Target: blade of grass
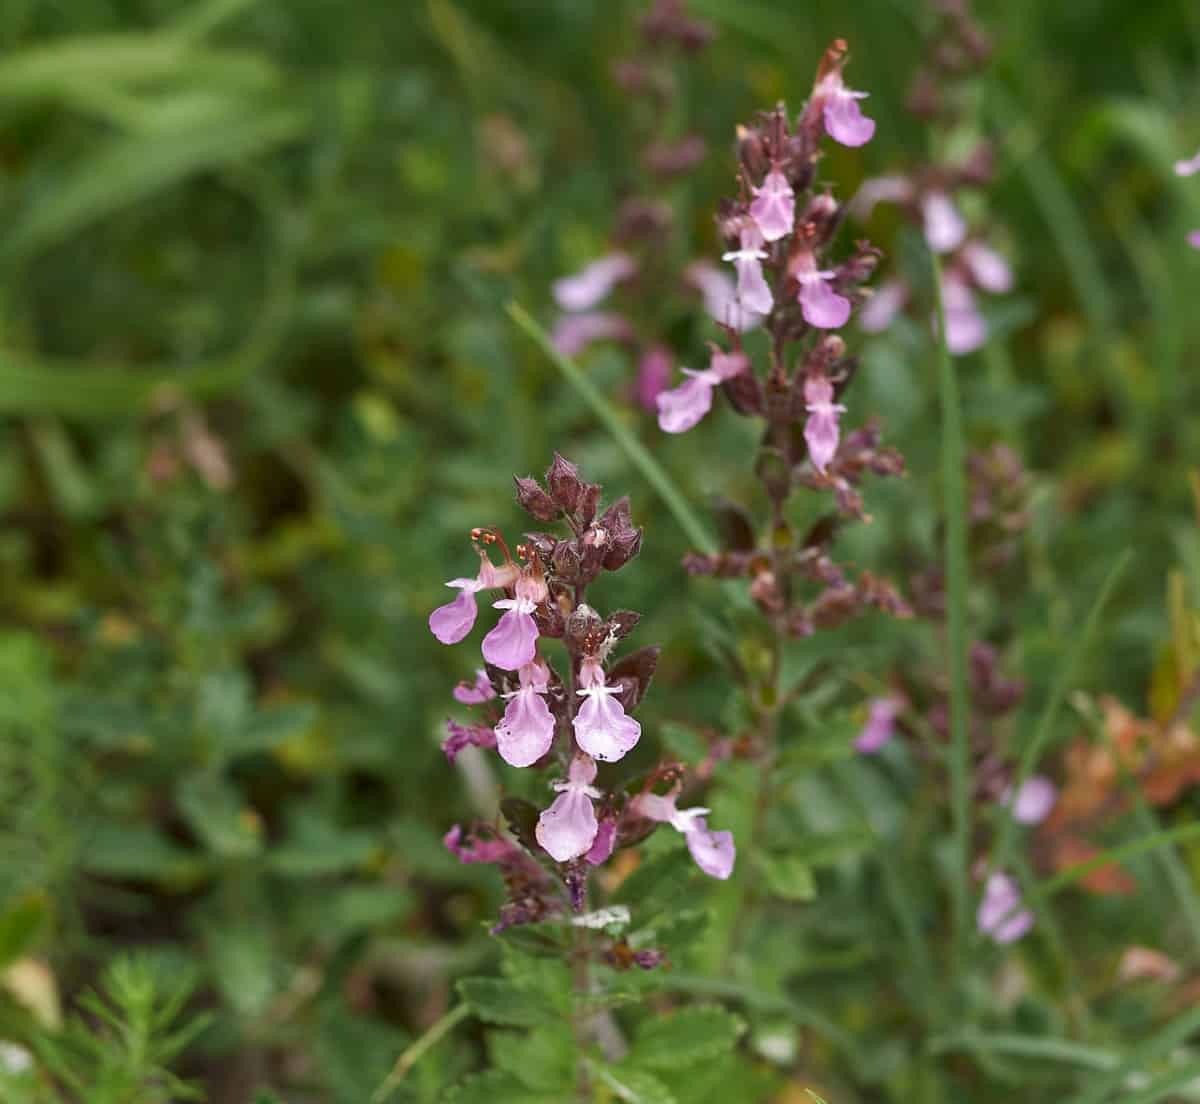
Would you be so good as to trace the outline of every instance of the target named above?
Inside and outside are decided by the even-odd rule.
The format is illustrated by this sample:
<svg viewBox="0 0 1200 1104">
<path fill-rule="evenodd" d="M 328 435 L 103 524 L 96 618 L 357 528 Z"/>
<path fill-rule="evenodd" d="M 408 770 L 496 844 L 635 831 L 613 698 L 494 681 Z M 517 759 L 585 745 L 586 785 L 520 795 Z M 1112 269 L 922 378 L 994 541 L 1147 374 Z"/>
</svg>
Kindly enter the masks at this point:
<svg viewBox="0 0 1200 1104">
<path fill-rule="evenodd" d="M 619 414 L 575 363 L 556 349 L 544 329 L 515 301 L 507 306 L 507 312 L 520 329 L 532 339 L 578 392 L 637 469 L 657 493 L 693 546 L 703 552 L 711 554 L 716 551 L 715 543 L 672 478 L 622 420 Z"/>
<path fill-rule="evenodd" d="M 1200 1028 L 1200 1008 L 1196 1008 L 1178 1017 L 1130 1051 L 1116 1068 L 1095 1080 L 1076 1096 L 1071 1098 L 1068 1104 L 1102 1104 L 1112 1091 L 1122 1088 L 1126 1079 L 1130 1074 L 1142 1071 L 1150 1063 L 1172 1051 Z"/>
<path fill-rule="evenodd" d="M 457 1006 L 446 1013 L 438 1020 L 417 1040 L 401 1054 L 392 1070 L 372 1095 L 370 1104 L 383 1104 L 399 1086 L 419 1060 L 456 1026 L 471 1015 L 470 1007 L 465 1003 Z"/>
<path fill-rule="evenodd" d="M 947 591 L 947 641 L 950 681 L 950 768 L 953 845 L 952 887 L 954 904 L 955 962 L 959 965 L 966 945 L 970 911 L 969 704 L 967 673 L 968 632 L 967 625 L 967 596 L 968 582 L 966 500 L 962 419 L 957 377 L 945 339 L 946 328 L 940 263 L 936 254 L 930 253 L 937 320 L 937 371 L 942 420 L 941 435 L 941 456 L 945 525 L 945 552 Z"/>
<path fill-rule="evenodd" d="M 1033 1059 L 1057 1061 L 1109 1072 L 1119 1066 L 1120 1058 L 1108 1051 L 1062 1039 L 1014 1034 L 964 1031 L 932 1037 L 928 1043 L 928 1050 L 934 1054 L 960 1051 L 990 1053 Z"/>
<path fill-rule="evenodd" d="M 1096 631 L 1102 614 L 1121 576 L 1132 558 L 1132 549 L 1126 549 L 1120 555 L 1105 579 L 1089 611 L 1081 632 L 1076 635 L 1058 672 L 1031 739 L 1023 751 L 1012 786 L 1014 794 L 1031 775 L 1050 738 L 1055 719 L 1071 683 Z M 989 868 L 992 872 L 1006 868 L 1017 836 L 1017 821 L 1001 806 L 997 841 Z"/>
<path fill-rule="evenodd" d="M 1164 1072 L 1141 1091 L 1121 1098 L 1120 1104 L 1156 1104 L 1174 1094 L 1176 1090 L 1200 1079 L 1200 1062 L 1195 1061 L 1175 1069 Z"/>
<path fill-rule="evenodd" d="M 1095 870 L 1111 863 L 1123 861 L 1180 842 L 1200 838 L 1200 822 L 1148 834 L 1128 843 L 1107 849 L 1088 860 L 1070 867 L 1041 883 L 1036 892 L 1042 896 L 1049 896 L 1068 888 Z"/>
</svg>

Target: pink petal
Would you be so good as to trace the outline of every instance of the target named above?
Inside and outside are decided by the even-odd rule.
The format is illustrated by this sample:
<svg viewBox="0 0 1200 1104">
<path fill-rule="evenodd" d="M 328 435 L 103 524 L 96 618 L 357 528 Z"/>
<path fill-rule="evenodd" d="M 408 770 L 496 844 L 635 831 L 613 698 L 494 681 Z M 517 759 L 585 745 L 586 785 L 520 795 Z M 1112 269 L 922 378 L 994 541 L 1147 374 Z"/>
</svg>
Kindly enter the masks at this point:
<svg viewBox="0 0 1200 1104">
<path fill-rule="evenodd" d="M 653 413 L 657 408 L 657 397 L 666 390 L 673 371 L 673 359 L 669 351 L 661 346 L 653 346 L 642 355 L 638 368 L 637 389 L 638 402 L 647 410 Z"/>
<path fill-rule="evenodd" d="M 474 746 L 482 748 L 494 748 L 496 744 L 496 735 L 492 729 L 483 725 L 464 726 L 449 718 L 447 722 L 447 737 L 440 746 L 450 764 L 454 763 L 459 753 L 468 746 Z"/>
<path fill-rule="evenodd" d="M 839 427 L 836 415 L 825 413 L 809 414 L 804 430 L 804 434 L 810 460 L 817 471 L 824 473 L 828 465 L 836 454 L 839 441 Z"/>
<path fill-rule="evenodd" d="M 704 873 L 714 878 L 725 880 L 731 876 L 736 858 L 736 850 L 732 833 L 728 831 L 709 831 L 705 819 L 696 819 L 693 829 L 685 834 L 685 840 L 690 853 L 697 864 Z"/>
<path fill-rule="evenodd" d="M 887 329 L 908 300 L 908 288 L 899 280 L 890 280 L 879 286 L 872 297 L 865 302 L 860 309 L 858 318 L 859 324 L 863 331 L 869 333 L 878 333 Z"/>
<path fill-rule="evenodd" d="M 805 320 L 812 326 L 823 329 L 837 329 L 844 325 L 850 317 L 851 307 L 849 300 L 831 290 L 824 278 L 803 280 L 800 285 L 799 300 Z"/>
<path fill-rule="evenodd" d="M 500 838 L 480 839 L 473 834 L 466 843 L 462 843 L 462 828 L 456 824 L 443 836 L 443 843 L 463 864 L 478 863 L 498 863 L 513 857 L 515 849 L 508 841 Z"/>
<path fill-rule="evenodd" d="M 585 856 L 588 863 L 592 865 L 601 865 L 610 857 L 614 849 L 617 835 L 617 824 L 614 818 L 606 818 L 600 822 L 593 844 Z"/>
<path fill-rule="evenodd" d="M 996 251 L 980 242 L 971 242 L 963 250 L 961 255 L 969 270 L 976 285 L 986 291 L 998 294 L 1004 294 L 1010 291 L 1013 285 L 1013 276 L 1011 268 L 1005 258 Z"/>
<path fill-rule="evenodd" d="M 627 254 L 615 253 L 598 259 L 573 276 L 563 278 L 555 282 L 552 289 L 556 301 L 562 309 L 574 312 L 586 311 L 607 297 L 618 282 L 630 277 L 637 270 L 633 261 Z"/>
<path fill-rule="evenodd" d="M 1200 229 L 1189 233 L 1186 239 L 1190 246 L 1196 249 L 1200 249 Z"/>
<path fill-rule="evenodd" d="M 623 707 L 613 694 L 599 693 L 587 695 L 573 721 L 576 740 L 580 748 L 595 759 L 612 762 L 620 759 L 637 744 L 641 733 L 641 724 L 635 719 L 627 716 Z"/>
<path fill-rule="evenodd" d="M 534 660 L 538 630 L 532 615 L 516 609 L 509 609 L 502 616 L 497 624 L 485 637 L 482 643 L 482 654 L 487 661 L 505 670 L 516 670 Z"/>
<path fill-rule="evenodd" d="M 707 262 L 700 261 L 689 265 L 684 274 L 685 281 L 701 293 L 707 313 L 718 323 L 730 327 L 738 332 L 745 332 L 753 329 L 762 323 L 762 316 L 746 309 L 738 301 L 733 280 L 722 270 Z"/>
<path fill-rule="evenodd" d="M 495 732 L 498 750 L 502 758 L 516 768 L 530 766 L 547 753 L 552 745 L 555 729 L 555 720 L 545 701 L 531 685 L 519 691 L 510 698 L 503 719 L 496 725 Z"/>
<path fill-rule="evenodd" d="M 452 693 L 456 701 L 466 705 L 477 704 L 493 699 L 497 696 L 484 669 L 477 669 L 476 678 L 472 685 L 462 681 L 455 687 Z"/>
<path fill-rule="evenodd" d="M 930 249 L 936 253 L 942 254 L 950 252 L 957 248 L 965 238 L 967 231 L 966 223 L 951 199 L 944 192 L 930 192 L 922 202 L 922 210 L 925 236 Z"/>
<path fill-rule="evenodd" d="M 895 719 L 901 704 L 894 698 L 886 697 L 872 700 L 867 721 L 854 743 L 855 749 L 864 754 L 871 754 L 881 749 L 893 736 Z"/>
<path fill-rule="evenodd" d="M 1028 932 L 1033 922 L 1032 912 L 1020 908 L 1021 896 L 1015 881 L 1004 873 L 994 873 L 989 876 L 977 914 L 977 924 L 980 931 L 991 936 L 997 942 L 1006 944 L 1015 941 Z"/>
<path fill-rule="evenodd" d="M 473 627 L 477 613 L 475 590 L 463 589 L 454 600 L 434 610 L 428 618 L 429 630 L 442 644 L 449 645 L 458 643 L 468 635 Z"/>
<path fill-rule="evenodd" d="M 1174 170 L 1176 174 L 1182 177 L 1189 177 L 1200 172 L 1200 151 L 1192 159 L 1177 161 L 1174 166 Z"/>
<path fill-rule="evenodd" d="M 759 314 L 767 314 L 772 310 L 774 303 L 772 292 L 765 279 L 761 261 L 752 257 L 740 257 L 734 262 L 737 273 L 737 297 L 742 307 L 747 311 Z"/>
<path fill-rule="evenodd" d="M 987 339 L 987 324 L 975 305 L 975 298 L 969 287 L 951 272 L 943 283 L 943 305 L 946 318 L 946 342 L 949 352 L 954 355 L 965 355 L 981 347 Z"/>
<path fill-rule="evenodd" d="M 755 198 L 748 209 L 766 242 L 773 242 L 791 233 L 794 225 L 794 192 L 783 173 L 773 169 L 766 177 L 761 188 L 755 190 Z"/>
<path fill-rule="evenodd" d="M 676 388 L 662 392 L 657 396 L 658 424 L 664 432 L 676 434 L 685 432 L 697 424 L 711 408 L 713 396 L 713 385 L 701 377 L 691 376 Z"/>
<path fill-rule="evenodd" d="M 1036 775 L 1027 779 L 1018 790 L 1012 805 L 1013 816 L 1019 822 L 1025 824 L 1037 824 L 1046 818 L 1056 803 L 1058 791 L 1053 782 L 1044 776 Z"/>
<path fill-rule="evenodd" d="M 631 325 L 623 316 L 610 313 L 588 313 L 562 317 L 555 325 L 551 339 L 554 348 L 565 356 L 574 357 L 595 342 L 605 340 L 623 341 L 629 339 L 633 333 Z"/>
<path fill-rule="evenodd" d="M 539 843 L 557 862 L 565 862 L 583 855 L 589 851 L 597 834 L 598 826 L 591 798 L 581 791 L 567 789 L 540 816 L 534 833 Z"/>
<path fill-rule="evenodd" d="M 859 147 L 869 142 L 875 133 L 876 125 L 873 120 L 863 115 L 858 103 L 861 94 L 838 88 L 830 93 L 826 99 L 823 112 L 826 131 L 834 140 L 847 147 Z"/>
</svg>

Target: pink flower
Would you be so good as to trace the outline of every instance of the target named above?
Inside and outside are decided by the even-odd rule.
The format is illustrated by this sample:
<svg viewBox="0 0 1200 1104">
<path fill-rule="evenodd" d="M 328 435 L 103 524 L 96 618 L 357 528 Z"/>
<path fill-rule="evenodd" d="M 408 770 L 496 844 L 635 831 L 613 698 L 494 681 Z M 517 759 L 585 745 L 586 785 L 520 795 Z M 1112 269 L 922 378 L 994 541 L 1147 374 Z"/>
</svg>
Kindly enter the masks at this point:
<svg viewBox="0 0 1200 1104">
<path fill-rule="evenodd" d="M 968 243 L 962 250 L 960 256 L 976 285 L 983 290 L 997 294 L 1009 293 L 1013 285 L 1013 276 L 1011 268 L 1005 258 L 997 252 L 981 242 L 976 241 Z"/>
<path fill-rule="evenodd" d="M 1189 232 L 1186 239 L 1193 248 L 1200 249 L 1200 230 Z"/>
<path fill-rule="evenodd" d="M 725 354 L 714 350 L 708 369 L 702 371 L 682 370 L 689 378 L 676 388 L 662 392 L 657 396 L 658 422 L 662 431 L 675 434 L 685 432 L 697 424 L 711 408 L 714 387 L 746 370 L 748 363 L 743 353 Z"/>
<path fill-rule="evenodd" d="M 861 753 L 870 754 L 877 752 L 891 739 L 894 733 L 894 722 L 903 705 L 902 701 L 893 695 L 873 700 L 870 705 L 867 721 L 854 743 L 855 749 Z"/>
<path fill-rule="evenodd" d="M 980 348 L 987 339 L 987 323 L 977 309 L 974 295 L 965 281 L 952 271 L 947 273 L 943 285 L 943 305 L 946 321 L 946 342 L 949 352 L 954 355 L 965 355 Z"/>
<path fill-rule="evenodd" d="M 1006 803 L 1011 802 L 1013 816 L 1020 823 L 1030 825 L 1039 823 L 1049 815 L 1057 800 L 1057 788 L 1051 780 L 1041 775 L 1030 776 L 1018 789 L 1014 800 L 1011 792 L 1005 795 Z"/>
<path fill-rule="evenodd" d="M 817 270 L 815 258 L 810 250 L 796 254 L 791 263 L 791 272 L 799 285 L 798 297 L 805 320 L 812 326 L 823 329 L 838 329 L 848 321 L 851 311 L 851 302 L 830 289 L 827 282 L 835 278 L 834 271 Z"/>
<path fill-rule="evenodd" d="M 592 757 L 605 761 L 617 761 L 637 744 L 641 733 L 640 723 L 627 715 L 616 695 L 621 694 L 621 687 L 605 685 L 603 670 L 597 660 L 588 658 L 583 661 L 580 668 L 580 680 L 582 689 L 576 692 L 585 699 L 573 720 L 576 741 L 581 749 Z"/>
<path fill-rule="evenodd" d="M 662 346 L 656 345 L 645 351 L 639 362 L 637 384 L 637 395 L 639 403 L 647 410 L 653 412 L 657 409 L 656 397 L 666 389 L 672 373 L 673 361 L 670 351 Z"/>
<path fill-rule="evenodd" d="M 555 720 L 543 696 L 548 684 L 548 670 L 540 663 L 531 663 L 519 668 L 520 690 L 504 695 L 508 700 L 504 716 L 495 728 L 497 748 L 502 758 L 511 765 L 517 767 L 529 767 L 548 752 L 553 741 L 555 729 Z"/>
<path fill-rule="evenodd" d="M 518 670 L 532 661 L 536 653 L 536 642 L 539 634 L 533 613 L 540 601 L 544 600 L 545 583 L 539 583 L 523 575 L 515 584 L 516 598 L 502 599 L 493 603 L 493 607 L 506 610 L 495 627 L 486 635 L 482 643 L 482 654 L 487 661 L 505 670 Z"/>
<path fill-rule="evenodd" d="M 637 271 L 633 259 L 626 254 L 618 252 L 599 258 L 574 275 L 560 279 L 553 284 L 552 291 L 559 306 L 564 310 L 578 312 L 589 310 L 608 296 L 617 283 L 630 277 Z"/>
<path fill-rule="evenodd" d="M 1195 156 L 1189 160 L 1181 160 L 1176 162 L 1174 166 L 1174 170 L 1177 175 L 1181 177 L 1189 177 L 1200 172 L 1200 151 Z"/>
<path fill-rule="evenodd" d="M 461 589 L 459 595 L 452 601 L 437 608 L 429 615 L 428 624 L 433 635 L 443 644 L 450 645 L 458 643 L 468 635 L 473 627 L 477 614 L 476 593 L 484 586 L 478 579 L 458 578 L 445 583 L 448 587 Z"/>
<path fill-rule="evenodd" d="M 926 241 L 933 252 L 943 254 L 953 251 L 962 243 L 966 236 L 967 228 L 965 221 L 952 200 L 942 191 L 929 192 L 922 200 L 921 207 Z"/>
<path fill-rule="evenodd" d="M 859 147 L 866 144 L 873 137 L 876 126 L 875 122 L 862 114 L 858 100 L 868 97 L 868 93 L 850 90 L 845 87 L 840 68 L 832 69 L 818 84 L 815 94 L 822 103 L 825 128 L 830 137 L 841 144 L 850 147 Z"/>
<path fill-rule="evenodd" d="M 465 844 L 462 840 L 462 828 L 456 824 L 443 836 L 443 845 L 464 864 L 475 863 L 501 863 L 520 855 L 513 844 L 500 837 L 481 839 L 473 833 Z"/>
<path fill-rule="evenodd" d="M 668 823 L 683 835 L 693 859 L 704 873 L 721 880 L 728 879 L 732 873 L 736 857 L 736 849 L 731 831 L 709 831 L 705 817 L 711 810 L 701 807 L 679 810 L 676 806 L 679 790 L 678 786 L 663 797 L 647 792 L 638 795 L 630 805 L 635 814 L 660 823 Z"/>
<path fill-rule="evenodd" d="M 765 178 L 761 187 L 752 189 L 755 197 L 748 210 L 766 242 L 773 242 L 791 233 L 794 225 L 794 193 L 785 175 L 777 169 L 773 169 Z M 742 245 L 745 250 L 746 243 L 743 237 Z"/>
<path fill-rule="evenodd" d="M 563 316 L 555 325 L 551 339 L 555 348 L 565 356 L 574 357 L 596 341 L 607 340 L 623 341 L 632 337 L 633 332 L 629 322 L 623 316 L 611 313 L 592 312 L 583 314 Z"/>
<path fill-rule="evenodd" d="M 980 931 L 992 937 L 997 943 L 1006 944 L 1016 941 L 1028 932 L 1033 923 L 1034 916 L 1029 910 L 1021 908 L 1021 895 L 1016 882 L 1006 874 L 994 873 L 989 876 L 977 914 L 977 925 Z"/>
<path fill-rule="evenodd" d="M 816 470 L 824 474 L 827 466 L 836 453 L 839 441 L 839 415 L 846 410 L 845 406 L 833 402 L 834 393 L 832 383 L 823 376 L 807 377 L 804 386 L 804 395 L 809 416 L 805 424 L 804 433 L 810 460 Z"/>
<path fill-rule="evenodd" d="M 868 179 L 861 184 L 851 203 L 851 208 L 856 218 L 867 220 L 871 215 L 876 205 L 881 202 L 908 203 L 913 197 L 913 186 L 907 177 L 894 175 Z"/>
<path fill-rule="evenodd" d="M 482 669 L 477 669 L 475 682 L 471 684 L 462 681 L 453 689 L 453 696 L 456 701 L 466 705 L 479 704 L 494 699 L 496 695 L 486 671 Z"/>
<path fill-rule="evenodd" d="M 909 292 L 907 285 L 899 280 L 889 280 L 882 283 L 860 309 L 858 320 L 860 326 L 866 333 L 878 333 L 887 329 L 908 300 Z"/>
<path fill-rule="evenodd" d="M 442 745 L 442 750 L 451 765 L 455 762 L 459 753 L 468 746 L 474 746 L 486 749 L 496 747 L 496 735 L 492 729 L 484 725 L 463 726 L 452 719 L 448 719 L 446 724 L 448 734 Z"/>
<path fill-rule="evenodd" d="M 733 280 L 719 268 L 707 261 L 697 261 L 688 266 L 684 273 L 684 280 L 701 293 L 707 313 L 717 322 L 738 332 L 747 332 L 761 324 L 763 316 L 748 309 L 739 302 Z"/>
<path fill-rule="evenodd" d="M 534 833 L 539 843 L 557 862 L 566 862 L 588 852 L 592 846 L 598 831 L 598 825 L 592 801 L 602 795 L 592 784 L 596 775 L 596 766 L 593 760 L 585 755 L 579 755 L 572 760 L 567 781 L 555 783 L 554 788 L 560 795 L 540 816 Z"/>
<path fill-rule="evenodd" d="M 740 249 L 723 254 L 723 260 L 733 262 L 737 273 L 737 297 L 740 304 L 747 311 L 764 315 L 770 312 L 774 304 L 772 293 L 763 275 L 762 262 L 769 255 L 762 249 L 763 236 L 758 227 L 752 223 L 740 232 Z"/>
</svg>

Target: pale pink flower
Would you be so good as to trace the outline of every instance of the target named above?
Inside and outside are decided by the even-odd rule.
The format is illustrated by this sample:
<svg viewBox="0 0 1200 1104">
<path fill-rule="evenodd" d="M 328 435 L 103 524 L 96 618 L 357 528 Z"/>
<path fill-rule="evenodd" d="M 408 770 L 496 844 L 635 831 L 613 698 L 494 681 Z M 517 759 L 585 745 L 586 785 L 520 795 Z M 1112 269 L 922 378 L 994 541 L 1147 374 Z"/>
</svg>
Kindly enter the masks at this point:
<svg viewBox="0 0 1200 1104">
<path fill-rule="evenodd" d="M 985 886 L 985 891 L 977 912 L 977 925 L 979 930 L 1001 944 L 1008 944 L 1019 939 L 1029 931 L 1034 921 L 1033 913 L 1021 907 L 1021 894 L 1016 882 L 1008 875 L 998 872 L 990 875 Z"/>
<path fill-rule="evenodd" d="M 1010 802 L 1014 819 L 1023 824 L 1031 825 L 1039 823 L 1047 817 L 1056 803 L 1058 794 L 1057 788 L 1051 780 L 1042 775 L 1032 775 L 1018 788 L 1014 799 L 1011 792 L 1005 795 L 1006 804 Z"/>
<path fill-rule="evenodd" d="M 952 271 L 947 273 L 943 283 L 943 305 L 946 321 L 946 342 L 949 352 L 954 355 L 965 355 L 978 349 L 986 342 L 988 332 L 987 323 L 977 308 L 974 295 L 967 283 L 958 275 Z"/>
<path fill-rule="evenodd" d="M 738 332 L 747 332 L 761 324 L 764 316 L 750 310 L 739 302 L 734 282 L 724 271 L 707 261 L 698 261 L 688 265 L 683 277 L 687 283 L 701 293 L 706 311 L 715 321 Z"/>
<path fill-rule="evenodd" d="M 722 260 L 734 263 L 737 274 L 737 296 L 740 304 L 745 310 L 764 315 L 770 312 L 774 303 L 772 294 L 763 274 L 762 262 L 769 255 L 762 249 L 763 237 L 757 225 L 750 224 L 740 231 L 740 249 L 723 254 Z"/>
<path fill-rule="evenodd" d="M 847 147 L 859 147 L 870 141 L 877 126 L 873 120 L 863 115 L 857 100 L 866 98 L 868 93 L 850 90 L 845 87 L 840 67 L 829 72 L 818 84 L 815 93 L 822 105 L 825 130 L 834 140 Z"/>
<path fill-rule="evenodd" d="M 837 275 L 831 270 L 817 270 L 815 256 L 807 250 L 793 257 L 790 269 L 799 286 L 798 297 L 805 320 L 812 326 L 823 329 L 838 329 L 848 321 L 851 311 L 850 301 L 832 290 L 827 283 Z"/>
<path fill-rule="evenodd" d="M 960 255 L 976 285 L 983 290 L 997 294 L 1004 294 L 1012 290 L 1013 276 L 1011 268 L 1003 256 L 982 242 L 972 241 L 963 248 Z"/>
<path fill-rule="evenodd" d="M 1195 156 L 1188 160 L 1181 160 L 1176 162 L 1174 166 L 1174 170 L 1177 175 L 1181 177 L 1189 177 L 1200 172 L 1200 151 Z"/>
<path fill-rule="evenodd" d="M 901 700 L 893 695 L 872 700 L 870 705 L 867 720 L 854 743 L 855 749 L 861 753 L 872 754 L 880 750 L 893 737 L 895 720 L 903 706 Z"/>
<path fill-rule="evenodd" d="M 574 275 L 557 280 L 552 287 L 554 298 L 562 309 L 573 312 L 580 312 L 589 310 L 608 296 L 617 283 L 631 277 L 636 271 L 636 266 L 632 258 L 626 254 L 618 252 L 599 258 Z"/>
<path fill-rule="evenodd" d="M 543 696 L 548 686 L 548 671 L 542 663 L 534 662 L 521 667 L 519 671 L 520 688 L 514 692 L 504 695 L 508 702 L 503 718 L 495 727 L 497 748 L 502 758 L 512 766 L 525 767 L 532 765 L 549 751 L 554 738 L 555 720 Z"/>
<path fill-rule="evenodd" d="M 834 392 L 832 384 L 825 376 L 812 376 L 805 380 L 804 395 L 809 416 L 805 424 L 804 433 L 810 459 L 815 469 L 823 474 L 836 453 L 839 441 L 839 416 L 846 411 L 845 406 L 833 402 Z"/>
<path fill-rule="evenodd" d="M 464 864 L 480 863 L 489 864 L 506 862 L 520 855 L 515 846 L 507 840 L 499 837 L 481 838 L 473 833 L 464 843 L 462 828 L 455 824 L 443 837 L 443 845 Z"/>
<path fill-rule="evenodd" d="M 466 705 L 479 704 L 494 699 L 496 695 L 486 671 L 482 669 L 477 669 L 474 683 L 461 682 L 457 684 L 452 693 L 456 701 Z"/>
<path fill-rule="evenodd" d="M 458 643 L 468 635 L 473 627 L 477 612 L 475 595 L 481 590 L 506 585 L 512 572 L 506 567 L 498 569 L 481 553 L 480 571 L 475 579 L 459 578 L 448 581 L 445 586 L 460 589 L 460 594 L 454 600 L 438 608 L 431 613 L 428 620 L 430 630 L 441 643 L 448 645 Z"/>
<path fill-rule="evenodd" d="M 965 240 L 967 229 L 966 222 L 954 203 L 946 193 L 939 191 L 929 192 L 922 200 L 921 207 L 926 241 L 933 252 L 940 254 L 952 252 Z"/>
<path fill-rule="evenodd" d="M 681 369 L 688 379 L 674 389 L 661 392 L 657 397 L 659 427 L 665 432 L 676 434 L 685 432 L 697 424 L 711 408 L 714 389 L 722 383 L 746 370 L 748 362 L 742 353 L 725 354 L 714 350 L 708 369 L 700 371 Z"/>
<path fill-rule="evenodd" d="M 722 880 L 731 877 L 736 857 L 736 849 L 731 831 L 709 831 L 705 817 L 711 811 L 703 806 L 680 810 L 676 806 L 680 787 L 676 786 L 666 795 L 661 796 L 646 792 L 638 795 L 630 805 L 635 814 L 657 822 L 668 823 L 683 835 L 690 853 L 702 871 L 712 877 Z"/>
<path fill-rule="evenodd" d="M 766 242 L 773 242 L 791 233 L 794 226 L 794 193 L 785 175 L 777 169 L 773 169 L 765 178 L 761 187 L 752 189 L 755 197 L 750 205 L 749 212 Z M 743 237 L 742 248 L 747 248 Z"/>
<path fill-rule="evenodd" d="M 881 284 L 859 309 L 858 322 L 863 331 L 869 333 L 878 333 L 887 329 L 908 301 L 909 289 L 902 280 L 892 279 Z"/>
<path fill-rule="evenodd" d="M 868 179 L 861 184 L 850 205 L 855 217 L 864 220 L 869 218 L 877 204 L 881 202 L 900 203 L 909 203 L 913 197 L 913 185 L 907 177 L 894 175 Z"/>
<path fill-rule="evenodd" d="M 565 356 L 574 357 L 595 342 L 605 340 L 624 341 L 633 337 L 633 330 L 627 319 L 620 315 L 600 312 L 591 312 L 575 315 L 567 315 L 560 318 L 554 328 L 551 338 L 554 348 Z"/>
<path fill-rule="evenodd" d="M 571 762 L 567 780 L 555 783 L 553 788 L 561 795 L 541 814 L 534 832 L 539 843 L 557 862 L 565 862 L 585 854 L 591 849 L 598 831 L 598 825 L 592 801 L 601 797 L 600 791 L 591 785 L 596 775 L 596 764 L 587 755 L 578 755 Z"/>
<path fill-rule="evenodd" d="M 532 613 L 545 597 L 545 585 L 523 575 L 515 584 L 515 598 L 499 600 L 493 603 L 493 607 L 506 610 L 495 627 L 486 635 L 482 643 L 482 654 L 487 661 L 505 670 L 518 670 L 532 661 L 536 653 L 536 643 L 539 633 Z"/>
<path fill-rule="evenodd" d="M 576 692 L 585 698 L 573 720 L 576 741 L 581 749 L 592 757 L 605 761 L 617 761 L 637 744 L 641 733 L 641 725 L 637 720 L 626 715 L 624 708 L 616 696 L 621 693 L 621 687 L 605 685 L 603 668 L 597 660 L 587 658 L 581 663 L 580 672 L 581 689 Z"/>
</svg>

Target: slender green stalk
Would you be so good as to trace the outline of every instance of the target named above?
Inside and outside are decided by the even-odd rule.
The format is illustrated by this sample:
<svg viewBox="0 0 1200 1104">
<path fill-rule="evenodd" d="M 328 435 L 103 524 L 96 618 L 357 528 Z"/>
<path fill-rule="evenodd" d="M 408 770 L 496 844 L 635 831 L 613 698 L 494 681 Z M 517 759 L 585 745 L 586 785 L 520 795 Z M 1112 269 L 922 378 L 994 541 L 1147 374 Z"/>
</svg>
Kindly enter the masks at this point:
<svg viewBox="0 0 1200 1104">
<path fill-rule="evenodd" d="M 942 472 L 945 524 L 945 552 L 947 591 L 947 643 L 950 680 L 950 769 L 953 846 L 952 886 L 954 903 L 956 962 L 960 962 L 969 929 L 970 901 L 970 844 L 971 830 L 969 801 L 970 771 L 969 727 L 967 598 L 968 578 L 966 499 L 963 431 L 958 383 L 945 338 L 945 319 L 940 262 L 935 254 L 930 253 L 938 324 L 937 359 L 942 421 Z"/>
<path fill-rule="evenodd" d="M 510 302 L 506 310 L 514 321 L 541 349 L 582 397 L 602 424 L 659 496 L 693 546 L 700 551 L 711 554 L 717 550 L 713 539 L 675 482 L 624 422 L 619 414 L 575 363 L 556 349 L 545 330 L 516 302 Z"/>
<path fill-rule="evenodd" d="M 1119 1058 L 1111 1052 L 1065 1040 L 1040 1036 L 1029 1036 L 1014 1034 L 964 1031 L 951 1034 L 935 1036 L 929 1040 L 928 1049 L 933 1054 L 964 1051 L 968 1052 L 977 1051 L 1025 1058 L 1058 1061 L 1104 1071 L 1112 1071 L 1118 1067 Z"/>
<path fill-rule="evenodd" d="M 1180 842 L 1200 838 L 1200 823 L 1192 823 L 1175 828 L 1152 833 L 1125 844 L 1105 850 L 1087 861 L 1074 865 L 1041 883 L 1037 891 L 1042 896 L 1050 896 L 1071 886 L 1092 872 L 1108 864 L 1125 860 Z"/>
<path fill-rule="evenodd" d="M 372 1095 L 370 1104 L 380 1104 L 387 1100 L 421 1058 L 458 1024 L 470 1016 L 471 1011 L 468 1005 L 463 1003 L 450 1010 L 438 1020 L 418 1039 L 400 1055 L 393 1069 Z"/>
</svg>

